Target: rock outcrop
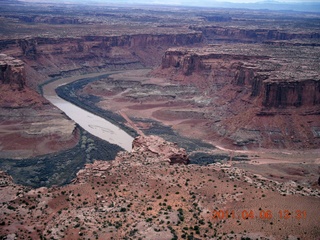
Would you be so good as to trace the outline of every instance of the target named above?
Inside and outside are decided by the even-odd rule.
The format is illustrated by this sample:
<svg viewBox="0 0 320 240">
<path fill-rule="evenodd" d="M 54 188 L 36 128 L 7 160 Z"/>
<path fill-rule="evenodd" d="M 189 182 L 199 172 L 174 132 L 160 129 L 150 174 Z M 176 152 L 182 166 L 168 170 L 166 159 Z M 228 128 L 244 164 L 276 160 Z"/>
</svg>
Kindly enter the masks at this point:
<svg viewBox="0 0 320 240">
<path fill-rule="evenodd" d="M 169 142 L 158 136 L 151 135 L 149 136 L 142 136 L 140 135 L 133 140 L 132 144 L 132 148 L 131 152 L 126 151 L 122 151 L 118 153 L 114 160 L 110 162 L 102 161 L 95 161 L 91 164 L 86 164 L 84 169 L 80 170 L 77 174 L 77 178 L 72 183 L 82 183 L 86 182 L 89 175 L 100 175 L 104 171 L 111 171 L 111 169 L 126 167 L 135 167 L 144 165 L 175 164 L 181 164 L 186 165 L 190 163 L 190 161 L 186 151 L 184 148 L 180 148 L 176 143 Z"/>
<path fill-rule="evenodd" d="M 134 140 L 132 144 L 132 152 L 135 153 L 145 154 L 148 153 L 156 154 L 159 158 L 165 159 L 171 164 L 188 164 L 190 161 L 187 155 L 187 153 L 185 149 L 181 148 L 179 148 L 177 144 L 165 141 L 163 138 L 156 136 L 139 136 L 134 139 Z"/>
<path fill-rule="evenodd" d="M 25 73 L 24 64 L 21 60 L 15 59 L 4 54 L 0 54 L 0 78 L 1 84 L 8 84 L 13 89 L 22 90 L 25 86 Z"/>
<path fill-rule="evenodd" d="M 190 160 L 185 149 L 179 147 L 178 144 L 169 142 L 158 136 L 151 135 L 149 136 L 139 136 L 134 139 L 132 145 L 132 152 L 120 152 L 117 156 L 112 164 L 114 165 L 128 163 L 126 164 L 143 165 L 153 163 L 157 163 L 182 164 L 189 164 Z"/>
<path fill-rule="evenodd" d="M 74 183 L 78 183 L 85 182 L 87 178 L 89 172 L 95 172 L 95 175 L 102 171 L 109 170 L 116 167 L 127 166 L 139 166 L 144 165 L 169 163 L 170 165 L 175 164 L 182 164 L 186 165 L 190 162 L 189 158 L 185 149 L 181 148 L 180 149 L 176 143 L 169 142 L 158 136 L 151 135 L 149 136 L 139 136 L 134 139 L 132 143 L 132 152 L 122 151 L 118 153 L 114 160 L 110 162 L 100 161 L 96 161 L 91 164 L 86 164 L 85 169 L 80 170 L 77 174 L 77 177 L 74 181 Z"/>
<path fill-rule="evenodd" d="M 26 86 L 26 77 L 24 64 L 22 61 L 6 55 L 4 54 L 0 54 L 0 90 L 1 94 L 0 99 L 0 107 L 11 108 L 18 108 L 36 106 L 40 106 L 49 103 L 37 93 Z"/>
</svg>

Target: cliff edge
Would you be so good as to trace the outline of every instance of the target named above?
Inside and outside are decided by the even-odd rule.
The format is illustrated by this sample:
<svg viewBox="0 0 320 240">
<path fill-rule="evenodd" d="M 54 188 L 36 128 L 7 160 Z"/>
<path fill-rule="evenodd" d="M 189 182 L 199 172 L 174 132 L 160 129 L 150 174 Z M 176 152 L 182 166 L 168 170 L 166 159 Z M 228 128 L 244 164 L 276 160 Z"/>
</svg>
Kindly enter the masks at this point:
<svg viewBox="0 0 320 240">
<path fill-rule="evenodd" d="M 0 54 L 0 107 L 1 111 L 0 118 L 0 146 L 1 150 L 0 154 L 0 158 L 24 158 L 60 151 L 75 146 L 79 138 L 78 128 L 77 130 L 75 123 L 62 114 L 60 110 L 48 103 L 48 101 L 35 91 L 29 88 L 26 84 L 26 78 L 24 62 L 4 54 Z"/>
<path fill-rule="evenodd" d="M 200 48 L 172 48 L 166 51 L 160 67 L 152 73 L 153 76 L 169 78 L 172 82 L 182 85 L 194 85 L 202 94 L 203 102 L 207 102 L 206 106 L 202 106 L 205 117 L 209 122 L 207 126 L 207 139 L 213 139 L 218 136 L 232 141 L 234 145 L 240 146 L 285 147 L 294 148 L 317 147 L 319 143 L 320 131 L 319 119 L 320 109 L 320 68 L 318 47 L 305 47 L 298 46 L 287 48 L 277 46 L 241 44 L 223 45 L 216 44 Z"/>
<path fill-rule="evenodd" d="M 0 107 L 7 108 L 26 108 L 34 106 L 40 106 L 44 104 L 48 104 L 47 100 L 42 97 L 37 93 L 26 86 L 26 76 L 25 71 L 24 64 L 21 60 L 8 56 L 4 54 L 0 54 L 0 93 L 1 91 L 0 100 Z"/>
</svg>

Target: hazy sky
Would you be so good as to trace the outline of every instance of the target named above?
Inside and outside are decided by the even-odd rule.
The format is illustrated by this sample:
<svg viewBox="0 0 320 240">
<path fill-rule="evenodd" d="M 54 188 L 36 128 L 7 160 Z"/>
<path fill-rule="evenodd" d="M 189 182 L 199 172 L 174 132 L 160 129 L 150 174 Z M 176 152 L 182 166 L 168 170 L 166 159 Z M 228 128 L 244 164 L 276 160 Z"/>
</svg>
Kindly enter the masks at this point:
<svg viewBox="0 0 320 240">
<path fill-rule="evenodd" d="M 193 4 L 192 5 L 202 4 L 204 3 L 208 4 L 212 3 L 213 4 L 219 2 L 241 3 L 249 3 L 266 2 L 285 3 L 298 3 L 302 4 L 308 2 L 320 3 L 320 0 L 200 0 L 196 1 L 188 0 L 149 0 L 150 3 L 154 3 L 155 2 L 165 4 L 175 4 L 190 3 L 192 2 Z M 127 1 L 130 2 L 130 0 Z M 102 1 L 104 0 L 99 0 Z"/>
<path fill-rule="evenodd" d="M 274 10 L 290 10 L 299 11 L 316 12 L 320 12 L 320 7 L 314 4 L 320 5 L 320 0 L 121 0 L 123 1 L 132 2 L 136 1 L 140 2 L 147 2 L 151 4 L 182 5 L 196 6 L 217 7 L 233 7 L 240 8 L 244 7 L 250 9 L 258 9 L 260 8 Z M 247 3 L 247 5 L 237 5 L 235 4 Z M 225 4 L 222 2 L 228 2 L 231 4 Z M 274 2 L 275 4 L 269 4 L 269 2 Z M 303 4 L 305 3 L 315 3 L 313 4 Z M 262 4 L 254 4 L 259 2 Z M 277 4 L 278 3 L 284 3 L 282 4 Z M 104 1 L 106 0 L 99 0 Z"/>
<path fill-rule="evenodd" d="M 293 3 L 297 3 L 312 2 L 316 2 L 320 3 L 320 0 L 210 0 L 212 1 L 208 0 L 205 2 L 213 2 L 211 3 L 218 2 L 225 2 L 242 3 L 248 3 L 265 2 L 272 2 L 272 1 L 276 2 Z M 171 2 L 171 0 L 162 0 L 162 2 Z M 183 3 L 183 0 L 179 0 L 182 1 Z M 200 0 L 199 2 L 201 2 Z"/>
<path fill-rule="evenodd" d="M 243 3 L 251 3 L 264 1 L 266 0 L 215 0 L 213 1 L 226 2 Z M 274 1 L 279 2 L 294 3 L 292 2 L 296 3 L 311 2 L 320 2 L 320 0 L 274 0 Z"/>
<path fill-rule="evenodd" d="M 312 2 L 320 2 L 320 0 L 304 0 L 306 1 L 300 0 L 275 0 L 273 1 L 279 2 L 283 2 L 290 3 L 295 2 L 295 3 Z M 227 2 L 233 2 L 237 3 L 250 2 L 252 3 L 253 2 L 266 1 L 264 0 L 216 0 L 214 1 Z"/>
<path fill-rule="evenodd" d="M 212 1 L 208 0 L 205 2 L 213 2 L 211 3 L 218 2 L 225 2 L 242 3 L 252 3 L 270 1 L 270 2 L 274 1 L 276 2 L 293 3 L 297 3 L 312 2 L 316 2 L 320 3 L 320 0 L 210 0 Z M 162 0 L 160 1 L 164 3 L 168 2 L 172 2 L 172 0 Z M 177 1 L 183 2 L 183 0 L 179 0 Z M 202 0 L 198 1 L 201 2 L 201 1 Z M 130 2 L 129 0 L 128 2 Z"/>
<path fill-rule="evenodd" d="M 192 0 L 149 0 L 150 3 L 155 2 L 165 4 L 183 3 L 188 2 L 188 3 L 192 2 L 194 6 L 195 5 L 199 4 L 203 2 L 215 4 L 213 3 L 218 2 L 222 2 L 241 3 L 248 3 L 267 2 L 274 2 L 272 1 L 279 3 L 298 3 L 302 4 L 308 2 L 313 2 L 320 3 L 320 0 Z M 102 0 L 98 0 L 102 2 L 104 1 Z M 130 0 L 127 0 L 127 2 L 130 2 Z M 132 2 L 135 2 L 135 0 L 132 0 Z M 116 2 L 115 0 L 114 3 Z"/>
<path fill-rule="evenodd" d="M 243 3 L 247 3 L 266 2 L 270 2 L 274 1 L 274 2 L 293 3 L 298 3 L 311 2 L 315 2 L 320 3 L 320 0 L 205 0 L 205 2 L 213 2 L 211 3 L 218 2 L 224 2 Z M 165 4 L 171 3 L 174 2 L 186 2 L 184 1 L 190 2 L 190 0 L 160 0 L 156 2 L 161 2 Z M 86 0 L 89 1 L 95 1 L 104 2 L 104 0 Z M 74 1 L 78 1 L 80 2 L 84 0 L 71 0 Z M 155 2 L 155 0 L 148 0 L 151 2 Z M 113 3 L 116 3 L 117 1 L 118 0 L 114 0 Z M 111 2 L 110 0 L 106 0 L 106 2 Z M 196 1 L 192 1 L 196 4 L 197 0 L 195 0 Z M 137 2 L 134 0 L 132 0 L 132 2 Z M 203 1 L 199 0 L 198 1 L 198 2 L 202 2 Z M 69 0 L 65 0 L 66 3 Z M 128 2 L 130 2 L 130 0 L 125 1 Z M 61 1 L 63 0 L 59 0 Z"/>
<path fill-rule="evenodd" d="M 273 2 L 292 3 L 298 3 L 313 2 L 320 3 L 320 0 L 144 0 L 126 0 L 125 2 L 131 3 L 138 2 L 146 2 L 153 3 L 155 2 L 165 4 L 185 3 L 186 2 L 190 3 L 192 1 L 193 5 L 197 5 L 197 1 L 199 3 L 205 2 L 214 4 L 216 2 L 221 2 L 242 3 L 249 3 L 266 2 L 270 2 L 275 1 Z M 86 2 L 102 2 L 100 3 L 106 2 L 110 3 L 111 2 L 116 4 L 118 1 L 116 0 L 86 0 Z M 83 0 L 58 0 L 56 1 L 69 2 L 82 2 Z M 48 0 L 23 0 L 26 1 L 50 1 Z M 119 2 L 123 2 L 123 0 L 119 1 Z"/>
<path fill-rule="evenodd" d="M 124 4 L 125 3 L 129 3 L 133 4 L 138 3 L 160 4 L 171 5 L 181 5 L 204 6 L 214 6 L 216 2 L 216 4 L 223 4 L 223 2 L 239 4 L 240 3 L 253 3 L 264 2 L 287 3 L 297 3 L 301 6 L 305 8 L 304 6 L 312 6 L 307 4 L 305 5 L 302 3 L 311 3 L 320 4 L 320 0 L 23 0 L 21 1 L 34 2 L 50 2 L 48 1 L 56 2 L 73 3 L 80 2 L 85 3 L 83 2 L 91 3 L 89 2 L 100 3 L 114 3 L 112 4 L 120 3 Z M 307 11 L 320 12 L 320 9 L 309 8 Z M 290 10 L 302 11 L 306 10 L 297 8 Z M 274 10 L 274 6 L 277 6 L 277 4 L 272 4 Z M 230 7 L 229 4 L 225 6 Z M 265 8 L 266 3 L 263 7 Z M 261 5 L 256 5 L 259 6 Z"/>
</svg>

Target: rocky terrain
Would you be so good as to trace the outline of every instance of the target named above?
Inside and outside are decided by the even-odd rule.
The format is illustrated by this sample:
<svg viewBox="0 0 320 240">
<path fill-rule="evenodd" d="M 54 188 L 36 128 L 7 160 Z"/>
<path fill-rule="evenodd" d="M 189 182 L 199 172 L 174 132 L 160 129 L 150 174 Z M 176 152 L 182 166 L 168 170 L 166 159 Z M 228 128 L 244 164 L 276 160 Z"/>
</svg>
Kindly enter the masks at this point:
<svg viewBox="0 0 320 240">
<path fill-rule="evenodd" d="M 240 169 L 229 164 L 214 164 L 206 166 L 183 165 L 188 162 L 185 151 L 175 145 L 155 136 L 141 137 L 134 139 L 132 152 L 120 152 L 113 162 L 97 161 L 88 165 L 77 174 L 77 178 L 69 185 L 62 187 L 30 189 L 13 183 L 8 175 L 1 173 L 1 190 L 0 206 L 2 217 L 0 235 L 5 239 L 141 239 L 238 239 L 242 238 L 259 239 L 316 239 L 319 235 L 318 223 L 320 190 L 316 187 L 304 187 L 292 182 L 284 183 L 273 181 Z M 228 212 L 226 216 L 215 217 L 215 211 Z"/>
<path fill-rule="evenodd" d="M 0 239 L 317 239 L 320 235 L 318 226 L 319 210 L 320 78 L 319 46 L 320 36 L 319 14 L 313 13 L 259 11 L 161 6 L 117 6 L 41 3 L 1 0 L 0 16 L 0 169 Z M 109 120 L 136 137 L 132 144 L 132 151 L 126 152 L 89 134 L 41 96 L 43 85 L 60 78 L 84 75 L 85 79 L 58 87 L 57 91 L 60 96 L 83 108 Z M 98 74 L 96 78 L 85 78 L 86 73 Z"/>
</svg>

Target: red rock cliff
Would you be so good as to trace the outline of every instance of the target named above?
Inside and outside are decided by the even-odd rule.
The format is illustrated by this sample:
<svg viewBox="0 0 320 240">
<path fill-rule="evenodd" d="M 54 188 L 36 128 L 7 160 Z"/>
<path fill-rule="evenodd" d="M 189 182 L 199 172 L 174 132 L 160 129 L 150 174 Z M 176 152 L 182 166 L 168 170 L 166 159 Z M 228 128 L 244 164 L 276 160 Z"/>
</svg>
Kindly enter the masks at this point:
<svg viewBox="0 0 320 240">
<path fill-rule="evenodd" d="M 274 107 L 278 108 L 281 107 L 294 106 L 298 107 L 303 106 L 314 106 L 320 104 L 320 80 L 304 80 L 306 81 L 284 82 L 273 82 L 267 81 L 263 83 L 263 105 L 267 107 Z"/>
<path fill-rule="evenodd" d="M 265 107 L 275 107 L 275 108 L 292 106 L 296 107 L 307 106 L 314 106 L 320 104 L 320 77 L 319 72 L 314 65 L 312 70 L 314 79 L 308 77 L 300 77 L 304 74 L 309 75 L 308 70 L 301 72 L 301 65 L 297 68 L 291 68 L 289 73 L 286 64 L 290 65 L 293 63 L 285 63 L 282 59 L 276 60 L 266 52 L 265 55 L 258 55 L 247 52 L 248 56 L 240 53 L 236 46 L 233 53 L 228 52 L 224 53 L 219 50 L 215 50 L 212 48 L 192 50 L 183 49 L 171 49 L 166 52 L 163 57 L 161 66 L 162 72 L 170 73 L 172 78 L 176 80 L 188 79 L 192 81 L 197 85 L 206 89 L 214 91 L 228 85 L 237 87 L 236 91 L 246 91 L 250 97 L 262 98 L 261 105 Z M 291 61 L 289 55 L 286 61 Z M 308 61 L 303 64 L 308 66 Z M 192 76 L 198 76 L 193 79 Z"/>
<path fill-rule="evenodd" d="M 4 54 L 0 54 L 0 80 L 2 84 L 9 84 L 12 89 L 16 89 L 21 90 L 24 88 L 25 84 L 25 74 L 24 63 L 20 60 L 15 59 Z"/>
<path fill-rule="evenodd" d="M 1 91 L 0 100 L 0 107 L 13 108 L 28 107 L 36 105 L 41 105 L 48 102 L 44 99 L 37 93 L 26 86 L 26 76 L 25 71 L 24 64 L 21 60 L 15 59 L 4 54 L 0 54 L 0 93 Z"/>
<path fill-rule="evenodd" d="M 178 81 L 182 84 L 191 84 L 195 86 L 202 92 L 201 99 L 209 104 L 203 106 L 204 118 L 209 122 L 205 126 L 208 140 L 221 138 L 238 146 L 248 146 L 281 147 L 295 148 L 315 147 L 319 144 L 320 84 L 320 76 L 319 53 L 318 49 L 298 47 L 284 49 L 268 45 L 258 46 L 242 44 L 232 45 L 213 45 L 206 48 L 173 48 L 168 50 L 163 57 L 161 67 L 152 73 L 156 76 L 164 77 L 174 81 Z"/>
<path fill-rule="evenodd" d="M 161 61 L 161 57 L 167 48 L 173 46 L 179 46 L 195 44 L 202 42 L 202 33 L 191 33 L 163 34 L 139 34 L 115 36 L 87 36 L 71 38 L 51 38 L 39 37 L 27 39 L 4 40 L 0 41 L 0 48 L 4 53 L 9 52 L 14 57 L 22 59 L 26 64 L 26 74 L 30 85 L 34 88 L 42 81 L 50 77 L 61 76 L 86 72 L 112 69 L 113 70 L 125 68 L 135 68 L 158 65 Z"/>
</svg>

